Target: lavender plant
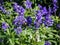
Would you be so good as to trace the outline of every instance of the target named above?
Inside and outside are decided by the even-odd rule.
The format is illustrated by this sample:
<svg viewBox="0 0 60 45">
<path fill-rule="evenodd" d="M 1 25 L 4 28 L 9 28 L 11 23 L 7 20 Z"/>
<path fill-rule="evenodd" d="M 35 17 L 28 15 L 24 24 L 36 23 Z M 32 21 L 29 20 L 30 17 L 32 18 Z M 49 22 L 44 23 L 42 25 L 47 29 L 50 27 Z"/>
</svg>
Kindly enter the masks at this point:
<svg viewBox="0 0 60 45">
<path fill-rule="evenodd" d="M 58 1 L 56 0 L 50 0 L 53 2 L 51 2 L 53 5 L 53 9 L 50 4 L 49 6 L 48 4 L 48 9 L 45 4 L 43 7 L 43 5 L 39 3 L 37 5 L 37 1 L 33 0 L 35 3 L 34 3 L 30 0 L 22 0 L 22 2 L 19 1 L 21 0 L 18 1 L 21 3 L 14 2 L 11 1 L 11 2 L 6 1 L 8 2 L 4 2 L 3 6 L 1 3 L 0 8 L 0 39 L 3 39 L 3 41 L 0 41 L 1 45 L 60 45 L 60 33 L 59 35 L 60 31 L 60 18 L 56 15 L 58 14 L 53 14 L 53 12 L 56 13 L 58 9 L 58 4 L 57 6 Z M 23 5 L 20 4 L 22 3 Z"/>
</svg>

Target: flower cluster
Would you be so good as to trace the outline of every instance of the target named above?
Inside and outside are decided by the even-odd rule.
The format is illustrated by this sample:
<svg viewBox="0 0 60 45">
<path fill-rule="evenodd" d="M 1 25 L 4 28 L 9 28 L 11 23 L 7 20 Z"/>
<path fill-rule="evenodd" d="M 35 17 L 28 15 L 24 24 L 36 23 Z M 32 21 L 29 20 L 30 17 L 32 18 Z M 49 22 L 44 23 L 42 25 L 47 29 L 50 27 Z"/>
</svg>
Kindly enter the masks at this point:
<svg viewBox="0 0 60 45">
<path fill-rule="evenodd" d="M 53 24 L 53 20 L 51 18 L 52 13 L 51 15 L 52 12 L 50 7 L 49 6 L 48 12 L 45 17 L 44 25 L 45 24 L 47 26 L 52 26 Z"/>
<path fill-rule="evenodd" d="M 38 5 L 38 6 L 40 10 L 37 11 L 37 15 L 35 16 L 36 18 L 35 22 L 34 20 L 35 27 L 39 27 L 42 22 L 43 24 L 44 22 L 45 26 L 49 27 L 47 26 L 52 26 L 53 24 L 53 20 L 51 19 L 52 11 L 50 6 L 47 10 L 47 8 L 42 6 L 43 5 Z"/>
<path fill-rule="evenodd" d="M 28 21 L 26 19 L 24 16 L 25 9 L 21 6 L 20 6 L 16 3 L 14 3 L 13 7 L 15 11 L 19 14 L 14 20 L 13 22 L 15 25 L 16 27 L 17 25 L 17 29 L 15 29 L 16 33 L 18 32 L 19 32 L 20 29 L 23 30 L 21 28 L 22 24 L 23 24 Z M 20 33 L 18 33 L 18 34 L 19 34 Z M 19 28 L 19 27 L 20 27 L 20 28 Z"/>
</svg>

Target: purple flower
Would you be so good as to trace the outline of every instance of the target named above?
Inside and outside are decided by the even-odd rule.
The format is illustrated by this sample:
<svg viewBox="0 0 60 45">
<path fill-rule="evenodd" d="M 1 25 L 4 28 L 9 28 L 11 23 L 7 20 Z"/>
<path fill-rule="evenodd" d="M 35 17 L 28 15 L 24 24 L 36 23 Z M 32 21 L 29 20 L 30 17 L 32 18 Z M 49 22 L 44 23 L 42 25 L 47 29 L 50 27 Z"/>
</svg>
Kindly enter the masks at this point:
<svg viewBox="0 0 60 45">
<path fill-rule="evenodd" d="M 35 28 L 38 29 L 40 27 L 40 23 L 36 21 L 34 23 Z"/>
<path fill-rule="evenodd" d="M 57 29 L 60 29 L 60 24 L 58 24 L 56 25 Z"/>
<path fill-rule="evenodd" d="M 55 6 L 54 4 L 53 11 L 56 12 L 58 7 L 59 6 Z"/>
<path fill-rule="evenodd" d="M 29 15 L 27 18 L 27 23 L 29 26 L 32 22 L 32 19 Z"/>
<path fill-rule="evenodd" d="M 25 9 L 21 6 L 20 6 L 16 3 L 14 3 L 13 6 L 14 10 L 19 14 L 14 20 L 13 23 L 17 26 L 24 24 L 26 22 L 27 22 L 26 18 L 24 16 Z"/>
<path fill-rule="evenodd" d="M 43 15 L 47 14 L 48 12 L 46 7 L 43 7 L 43 9 L 41 11 Z"/>
<path fill-rule="evenodd" d="M 0 5 L 0 10 L 4 13 L 6 13 L 7 12 L 4 7 Z"/>
<path fill-rule="evenodd" d="M 42 10 L 43 9 L 42 5 L 38 4 L 39 9 Z"/>
<path fill-rule="evenodd" d="M 16 3 L 14 3 L 13 7 L 16 12 L 22 15 L 24 14 L 25 10 L 22 6 L 20 6 Z"/>
<path fill-rule="evenodd" d="M 35 27 L 38 28 L 42 22 L 42 17 L 43 15 L 40 10 L 38 10 L 36 16 L 36 18 L 34 22 Z"/>
<path fill-rule="evenodd" d="M 6 22 L 2 22 L 2 30 L 3 28 L 5 32 L 6 30 L 9 26 Z"/>
<path fill-rule="evenodd" d="M 45 41 L 45 44 L 43 45 L 50 45 L 52 44 L 48 41 Z"/>
<path fill-rule="evenodd" d="M 40 21 L 42 21 L 42 17 L 43 15 L 40 10 L 38 10 L 36 16 L 36 21 L 40 22 L 39 21 L 41 22 L 39 23 L 43 23 Z"/>
<path fill-rule="evenodd" d="M 49 14 L 53 13 L 51 7 L 49 5 L 48 12 Z"/>
<path fill-rule="evenodd" d="M 44 22 L 45 26 L 52 26 L 53 24 L 53 20 L 52 20 L 50 15 L 49 14 L 45 16 L 45 21 Z"/>
<path fill-rule="evenodd" d="M 57 0 L 52 0 L 53 2 L 53 7 L 54 5 L 53 10 L 54 14 L 56 12 L 58 7 L 57 4 Z"/>
<path fill-rule="evenodd" d="M 25 5 L 26 3 L 26 7 L 27 9 L 31 8 L 32 2 L 29 1 L 31 0 L 26 0 Z"/>
<path fill-rule="evenodd" d="M 57 3 L 57 0 L 51 0 L 54 2 L 52 3 Z"/>
<path fill-rule="evenodd" d="M 16 27 L 18 28 L 13 30 L 17 33 L 15 34 L 20 34 L 22 32 L 22 28 L 20 27 Z"/>
<path fill-rule="evenodd" d="M 26 18 L 23 16 L 18 16 L 13 20 L 15 21 L 13 21 L 15 25 L 21 25 L 25 23 L 26 22 L 27 22 Z"/>
</svg>

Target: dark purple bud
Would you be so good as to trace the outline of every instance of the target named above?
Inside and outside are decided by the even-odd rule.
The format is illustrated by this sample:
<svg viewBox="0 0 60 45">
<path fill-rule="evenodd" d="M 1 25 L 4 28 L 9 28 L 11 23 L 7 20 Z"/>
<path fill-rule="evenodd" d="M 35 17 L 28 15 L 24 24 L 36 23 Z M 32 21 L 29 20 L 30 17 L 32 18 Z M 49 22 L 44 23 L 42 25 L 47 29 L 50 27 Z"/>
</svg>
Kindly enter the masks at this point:
<svg viewBox="0 0 60 45">
<path fill-rule="evenodd" d="M 29 15 L 27 18 L 27 23 L 29 26 L 32 22 L 32 19 Z"/>
</svg>

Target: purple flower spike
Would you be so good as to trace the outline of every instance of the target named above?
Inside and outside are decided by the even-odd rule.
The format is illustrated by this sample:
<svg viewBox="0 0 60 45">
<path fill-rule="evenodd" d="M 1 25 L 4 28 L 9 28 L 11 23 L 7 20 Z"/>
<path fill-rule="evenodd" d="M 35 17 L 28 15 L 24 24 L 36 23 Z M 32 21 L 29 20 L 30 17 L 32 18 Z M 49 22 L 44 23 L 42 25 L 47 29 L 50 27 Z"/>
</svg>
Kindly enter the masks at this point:
<svg viewBox="0 0 60 45">
<path fill-rule="evenodd" d="M 26 7 L 27 9 L 31 8 L 32 2 L 29 1 L 31 0 L 26 0 L 25 5 L 26 3 Z"/>
<path fill-rule="evenodd" d="M 16 33 L 16 34 L 20 34 L 22 32 L 22 28 L 21 27 L 17 27 L 17 29 L 14 29 Z"/>
<path fill-rule="evenodd" d="M 9 27 L 6 22 L 3 22 L 2 25 L 2 30 L 3 28 L 5 32 L 8 27 Z"/>
<path fill-rule="evenodd" d="M 48 41 L 45 41 L 45 44 L 43 45 L 50 45 L 52 44 Z"/>
</svg>

